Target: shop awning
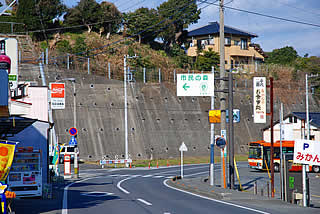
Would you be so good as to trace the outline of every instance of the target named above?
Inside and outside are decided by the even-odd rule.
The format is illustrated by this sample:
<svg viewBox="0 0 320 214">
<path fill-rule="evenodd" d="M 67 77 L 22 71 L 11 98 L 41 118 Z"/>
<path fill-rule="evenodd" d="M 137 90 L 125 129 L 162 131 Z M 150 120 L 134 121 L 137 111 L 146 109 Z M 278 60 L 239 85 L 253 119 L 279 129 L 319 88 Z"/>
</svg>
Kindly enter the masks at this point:
<svg viewBox="0 0 320 214">
<path fill-rule="evenodd" d="M 1 138 L 6 137 L 10 137 L 20 132 L 29 126 L 33 124 L 36 120 L 37 119 L 33 119 L 21 117 L 15 117 L 11 116 L 13 117 L 0 117 L 0 136 Z"/>
</svg>

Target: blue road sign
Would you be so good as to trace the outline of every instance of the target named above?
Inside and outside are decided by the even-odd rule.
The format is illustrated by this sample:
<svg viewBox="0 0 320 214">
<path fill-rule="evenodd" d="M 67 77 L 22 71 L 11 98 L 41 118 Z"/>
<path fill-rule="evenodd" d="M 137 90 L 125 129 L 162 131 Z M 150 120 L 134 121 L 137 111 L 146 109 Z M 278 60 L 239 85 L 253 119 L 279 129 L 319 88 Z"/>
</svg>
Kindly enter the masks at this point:
<svg viewBox="0 0 320 214">
<path fill-rule="evenodd" d="M 74 127 L 73 127 L 69 129 L 69 133 L 71 136 L 75 136 L 77 133 L 78 132 L 76 128 Z"/>
<path fill-rule="evenodd" d="M 69 145 L 72 146 L 78 145 L 77 144 L 77 142 L 74 136 L 72 136 L 70 142 L 69 140 Z"/>
<path fill-rule="evenodd" d="M 233 123 L 239 123 L 240 121 L 240 110 L 238 109 L 233 109 Z M 229 120 L 229 113 L 227 109 L 226 111 L 226 121 L 228 124 Z"/>
<path fill-rule="evenodd" d="M 225 139 L 222 137 L 218 137 L 216 140 L 216 144 L 220 149 L 221 147 L 221 149 L 225 147 L 226 143 Z"/>
</svg>

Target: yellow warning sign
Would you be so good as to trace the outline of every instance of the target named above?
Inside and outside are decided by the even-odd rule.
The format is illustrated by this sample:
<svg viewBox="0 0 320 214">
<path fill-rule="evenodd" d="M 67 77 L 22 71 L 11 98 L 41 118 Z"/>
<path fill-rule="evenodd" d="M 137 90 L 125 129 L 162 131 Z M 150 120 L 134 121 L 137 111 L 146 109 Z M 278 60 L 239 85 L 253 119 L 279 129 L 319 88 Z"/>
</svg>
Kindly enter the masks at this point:
<svg viewBox="0 0 320 214">
<path fill-rule="evenodd" d="M 220 123 L 221 121 L 221 110 L 209 110 L 209 123 Z"/>
</svg>

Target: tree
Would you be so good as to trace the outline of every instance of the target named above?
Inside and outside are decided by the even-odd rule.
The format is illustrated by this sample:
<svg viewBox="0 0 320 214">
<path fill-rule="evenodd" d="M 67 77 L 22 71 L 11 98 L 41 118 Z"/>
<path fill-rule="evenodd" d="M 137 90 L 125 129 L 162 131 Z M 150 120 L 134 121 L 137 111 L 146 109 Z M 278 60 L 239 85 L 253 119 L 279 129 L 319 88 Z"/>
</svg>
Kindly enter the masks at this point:
<svg viewBox="0 0 320 214">
<path fill-rule="evenodd" d="M 170 46 L 174 43 L 180 43 L 179 38 L 182 34 L 184 29 L 188 27 L 191 24 L 196 23 L 200 18 L 200 11 L 197 7 L 196 1 L 192 0 L 169 0 L 161 4 L 158 8 L 159 17 L 163 22 L 160 27 L 164 29 L 159 35 L 159 36 L 163 41 L 166 47 Z"/>
<path fill-rule="evenodd" d="M 275 49 L 271 52 L 268 54 L 268 58 L 266 58 L 265 62 L 271 64 L 291 65 L 293 65 L 295 61 L 298 57 L 297 51 L 292 47 L 287 46 L 279 49 Z"/>
<path fill-rule="evenodd" d="M 140 8 L 135 11 L 127 14 L 125 14 L 125 23 L 127 30 L 126 34 L 127 33 L 128 35 L 137 37 L 139 41 L 139 43 L 143 42 L 144 43 L 152 42 L 157 36 L 158 35 L 153 32 L 157 29 L 156 28 L 151 26 L 156 24 L 158 20 L 158 15 L 156 9 Z"/>
<path fill-rule="evenodd" d="M 80 0 L 80 2 L 74 7 L 69 9 L 64 17 L 64 22 L 67 26 L 80 25 L 84 25 L 86 26 L 89 33 L 93 30 L 99 31 L 99 26 L 97 25 L 93 25 L 94 23 L 98 23 L 103 15 L 103 13 L 99 4 L 94 0 Z"/>
<path fill-rule="evenodd" d="M 212 68 L 213 65 L 217 70 L 220 59 L 219 54 L 216 52 L 212 51 L 211 47 L 208 51 L 203 51 L 203 54 L 201 54 L 197 57 L 196 64 L 196 68 L 199 70 L 206 71 L 210 71 Z"/>
<path fill-rule="evenodd" d="M 19 21 L 24 23 L 28 31 L 43 30 L 44 32 L 38 32 L 34 33 L 34 37 L 38 39 L 42 39 L 42 36 L 45 32 L 48 29 L 54 24 L 54 19 L 62 15 L 66 8 L 61 2 L 61 0 L 24 0 L 19 2 L 18 7 L 16 15 Z"/>
<path fill-rule="evenodd" d="M 121 22 L 122 15 L 121 13 L 113 3 L 105 2 L 103 2 L 100 4 L 102 16 L 100 17 L 101 27 L 103 27 L 103 30 L 109 32 L 109 33 L 113 33 L 115 32 L 119 29 Z"/>
</svg>

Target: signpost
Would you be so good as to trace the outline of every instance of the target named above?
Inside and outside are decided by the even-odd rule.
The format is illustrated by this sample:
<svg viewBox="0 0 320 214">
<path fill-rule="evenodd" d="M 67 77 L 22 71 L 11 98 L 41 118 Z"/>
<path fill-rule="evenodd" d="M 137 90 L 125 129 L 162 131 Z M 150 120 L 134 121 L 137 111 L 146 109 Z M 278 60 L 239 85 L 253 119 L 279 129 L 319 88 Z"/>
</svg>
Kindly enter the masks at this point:
<svg viewBox="0 0 320 214">
<path fill-rule="evenodd" d="M 78 130 L 74 127 L 73 127 L 69 129 L 69 133 L 72 137 L 73 136 L 77 135 Z"/>
<path fill-rule="evenodd" d="M 72 146 L 77 146 L 77 142 L 74 136 L 72 136 L 69 142 L 69 145 Z"/>
<path fill-rule="evenodd" d="M 177 74 L 177 96 L 214 96 L 214 74 Z"/>
<path fill-rule="evenodd" d="M 295 140 L 294 149 L 294 157 L 293 162 L 296 163 L 304 164 L 309 165 L 319 165 L 320 167 L 320 142 L 318 142 L 310 140 L 298 139 L 299 140 Z"/>
<path fill-rule="evenodd" d="M 183 141 L 180 147 L 179 146 L 179 150 L 181 153 L 181 178 L 183 178 L 183 152 L 186 151 L 184 152 L 188 151 L 188 150 L 184 142 Z"/>
<path fill-rule="evenodd" d="M 51 101 L 51 109 L 65 109 L 65 83 L 50 83 L 50 87 Z"/>
</svg>

